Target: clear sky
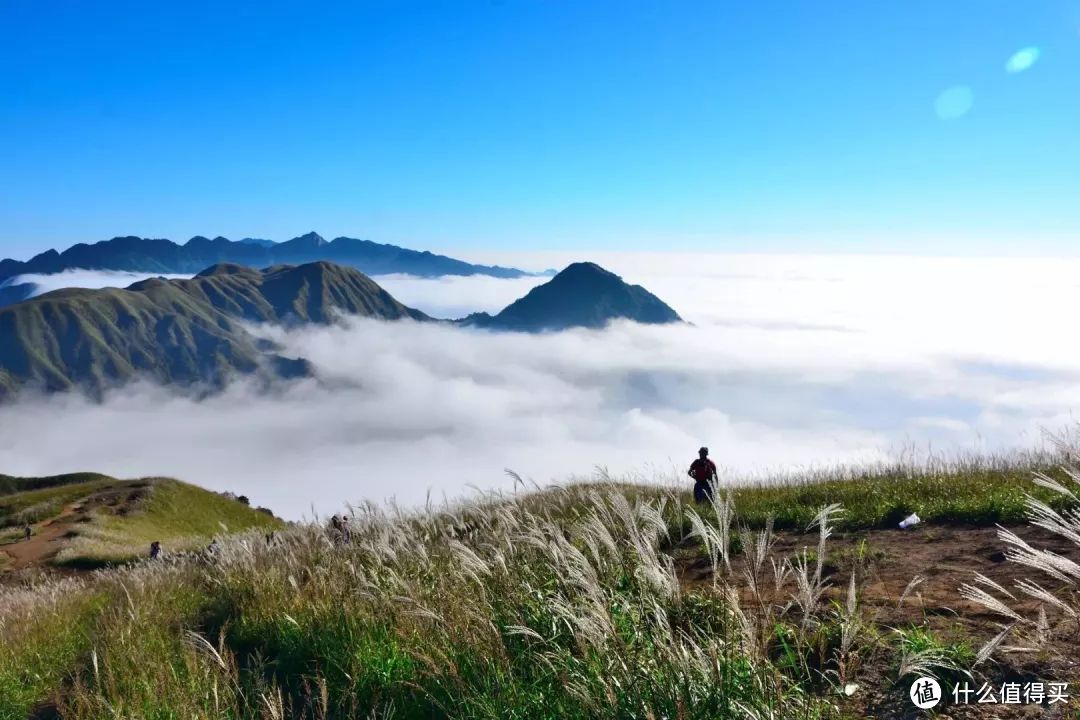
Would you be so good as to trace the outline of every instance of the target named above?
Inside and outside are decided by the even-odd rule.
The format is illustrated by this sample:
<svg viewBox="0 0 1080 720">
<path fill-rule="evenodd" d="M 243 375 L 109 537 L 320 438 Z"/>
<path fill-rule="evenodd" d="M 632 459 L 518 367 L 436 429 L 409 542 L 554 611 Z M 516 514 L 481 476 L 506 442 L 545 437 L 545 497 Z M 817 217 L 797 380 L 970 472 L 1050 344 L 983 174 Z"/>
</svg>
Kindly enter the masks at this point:
<svg viewBox="0 0 1080 720">
<path fill-rule="evenodd" d="M 43 248 L 128 234 L 185 239 L 195 234 L 287 238 L 309 230 L 436 249 L 666 249 L 735 251 L 1076 254 L 1080 238 L 1080 0 L 952 0 L 813 2 L 529 1 L 248 3 L 3 0 L 0 4 L 0 256 L 24 257 Z"/>
</svg>

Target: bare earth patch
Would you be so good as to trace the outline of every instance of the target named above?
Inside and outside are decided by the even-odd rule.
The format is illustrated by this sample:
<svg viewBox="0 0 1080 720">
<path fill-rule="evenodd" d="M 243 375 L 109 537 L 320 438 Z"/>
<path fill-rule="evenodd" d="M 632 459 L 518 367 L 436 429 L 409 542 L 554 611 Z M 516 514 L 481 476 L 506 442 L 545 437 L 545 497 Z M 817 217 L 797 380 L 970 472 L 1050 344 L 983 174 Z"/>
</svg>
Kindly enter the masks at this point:
<svg viewBox="0 0 1080 720">
<path fill-rule="evenodd" d="M 126 515 L 146 490 L 147 483 L 119 483 L 108 486 L 64 507 L 58 515 L 32 525 L 33 533 L 29 540 L 24 540 L 19 534 L 16 541 L 0 545 L 0 552 L 7 556 L 6 563 L 0 560 L 0 570 L 20 570 L 46 565 L 60 552 L 74 534 L 75 529 L 79 524 L 90 521 L 93 512 Z"/>
<path fill-rule="evenodd" d="M 872 618 L 883 647 L 891 642 L 893 650 L 870 656 L 858 679 L 859 689 L 840 706 L 858 716 L 894 718 L 921 717 L 927 714 L 916 710 L 907 697 L 908 682 L 897 684 L 896 629 L 926 628 L 940 638 L 968 643 L 975 651 L 1000 632 L 1008 620 L 961 596 L 959 588 L 980 573 L 1017 595 L 1011 607 L 1025 617 L 1036 617 L 1040 603 L 1014 590 L 1016 581 L 1033 578 L 1032 569 L 1006 560 L 996 527 L 924 524 L 908 530 L 833 531 L 822 573 L 829 583 L 822 602 L 844 605 L 852 572 L 855 567 L 859 603 L 866 617 Z M 1063 617 L 1062 613 L 1047 609 L 1053 653 L 1001 653 L 976 668 L 973 688 L 987 682 L 999 688 L 1004 681 L 1069 681 L 1072 702 L 1051 708 L 1017 705 L 939 705 L 938 717 L 977 718 L 1068 717 L 1080 694 L 1080 653 L 1070 652 L 1080 638 L 1076 621 Z M 678 574 L 685 589 L 704 588 L 713 584 L 710 561 L 691 540 L 676 551 Z M 1033 545 L 1080 562 L 1080 548 L 1057 535 L 1030 525 L 1013 525 L 1008 528 Z M 772 553 L 778 559 L 816 551 L 818 534 L 778 531 Z M 742 577 L 742 557 L 734 555 L 732 585 L 738 589 L 743 611 L 753 614 L 756 601 Z M 763 600 L 782 606 L 791 599 L 791 584 L 777 592 L 774 586 L 764 587 Z M 1061 596 L 1068 588 L 1064 583 L 1038 578 L 1043 586 Z M 913 577 L 925 577 L 899 602 Z M 1078 660 L 1061 660 L 1072 655 Z"/>
</svg>

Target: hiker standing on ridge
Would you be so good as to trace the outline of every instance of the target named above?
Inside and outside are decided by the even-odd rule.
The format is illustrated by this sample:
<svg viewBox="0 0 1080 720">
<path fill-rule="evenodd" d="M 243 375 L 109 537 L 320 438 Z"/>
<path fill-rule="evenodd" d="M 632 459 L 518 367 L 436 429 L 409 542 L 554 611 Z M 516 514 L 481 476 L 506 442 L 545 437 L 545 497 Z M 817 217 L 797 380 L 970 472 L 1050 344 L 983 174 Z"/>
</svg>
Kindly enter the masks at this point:
<svg viewBox="0 0 1080 720">
<path fill-rule="evenodd" d="M 691 465 L 687 474 L 695 480 L 694 491 L 695 502 L 699 504 L 712 499 L 714 486 L 718 479 L 716 465 L 708 457 L 709 449 L 703 446 L 699 451 L 699 457 Z"/>
<path fill-rule="evenodd" d="M 24 529 L 24 538 L 27 542 L 31 539 L 32 535 L 32 529 L 31 525 L 27 524 Z"/>
</svg>

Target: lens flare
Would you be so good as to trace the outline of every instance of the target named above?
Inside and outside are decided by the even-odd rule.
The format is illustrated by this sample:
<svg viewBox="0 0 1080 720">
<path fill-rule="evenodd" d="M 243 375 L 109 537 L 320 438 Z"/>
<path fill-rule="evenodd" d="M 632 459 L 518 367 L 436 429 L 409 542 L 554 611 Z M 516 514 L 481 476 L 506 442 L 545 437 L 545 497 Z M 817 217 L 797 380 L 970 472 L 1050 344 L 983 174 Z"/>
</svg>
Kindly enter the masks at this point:
<svg viewBox="0 0 1080 720">
<path fill-rule="evenodd" d="M 1006 63 L 1005 68 L 1008 73 L 1018 73 L 1026 70 L 1033 66 L 1040 56 L 1040 50 L 1036 47 L 1028 47 L 1018 51 L 1011 56 Z"/>
<path fill-rule="evenodd" d="M 958 85 L 948 88 L 939 94 L 935 102 L 935 111 L 939 118 L 949 120 L 961 118 L 969 112 L 973 104 L 974 96 L 970 86 Z"/>
</svg>

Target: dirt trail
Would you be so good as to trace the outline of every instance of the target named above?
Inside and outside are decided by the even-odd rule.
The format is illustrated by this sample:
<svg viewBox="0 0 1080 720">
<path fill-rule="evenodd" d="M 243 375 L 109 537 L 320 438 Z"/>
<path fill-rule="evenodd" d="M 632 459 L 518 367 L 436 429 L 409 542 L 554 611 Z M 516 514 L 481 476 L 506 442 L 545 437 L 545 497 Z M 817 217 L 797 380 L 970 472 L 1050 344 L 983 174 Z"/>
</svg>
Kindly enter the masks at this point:
<svg viewBox="0 0 1080 720">
<path fill-rule="evenodd" d="M 0 551 L 8 555 L 12 562 L 10 569 L 17 570 L 43 564 L 54 556 L 61 548 L 63 539 L 74 522 L 78 512 L 76 509 L 82 501 L 78 501 L 64 508 L 59 515 L 33 526 L 33 534 L 30 539 L 8 544 L 0 547 Z"/>
<path fill-rule="evenodd" d="M 1037 579 L 1053 592 L 1066 591 L 1068 587 L 1017 563 L 1006 561 L 1004 543 L 998 539 L 996 527 L 960 525 L 926 524 L 911 530 L 881 529 L 834 533 L 827 543 L 828 551 L 822 574 L 831 582 L 826 598 L 842 601 L 846 595 L 849 578 L 857 557 L 863 556 L 863 569 L 857 577 L 862 602 L 880 607 L 889 622 L 898 625 L 923 621 L 928 616 L 944 616 L 954 623 L 995 626 L 987 621 L 994 617 L 981 606 L 959 598 L 958 589 L 961 584 L 972 582 L 978 572 L 1011 590 L 1017 581 L 1029 578 Z M 1008 528 L 1033 546 L 1050 550 L 1080 563 L 1080 548 L 1057 535 L 1031 525 L 1013 525 Z M 817 534 L 778 531 L 772 555 L 779 558 L 796 556 L 804 548 L 811 552 L 816 551 Z M 681 559 L 678 567 L 681 581 L 688 586 L 711 582 L 712 574 L 709 559 L 700 556 Z M 896 608 L 897 601 L 915 576 L 926 578 L 909 594 L 911 600 Z M 1036 612 L 1039 603 L 1022 595 L 1018 606 L 1024 611 Z M 782 601 L 792 589 L 788 587 L 768 600 Z M 736 571 L 741 572 L 742 560 L 732 559 Z"/>
<path fill-rule="evenodd" d="M 105 508 L 116 514 L 127 514 L 134 502 L 145 492 L 146 484 L 129 485 L 110 485 L 68 505 L 56 516 L 32 525 L 33 533 L 29 540 L 21 539 L 16 542 L 0 545 L 0 551 L 12 560 L 7 570 L 17 570 L 46 565 L 65 546 L 65 541 L 71 538 L 77 525 L 91 520 L 91 511 L 95 508 Z"/>
</svg>

